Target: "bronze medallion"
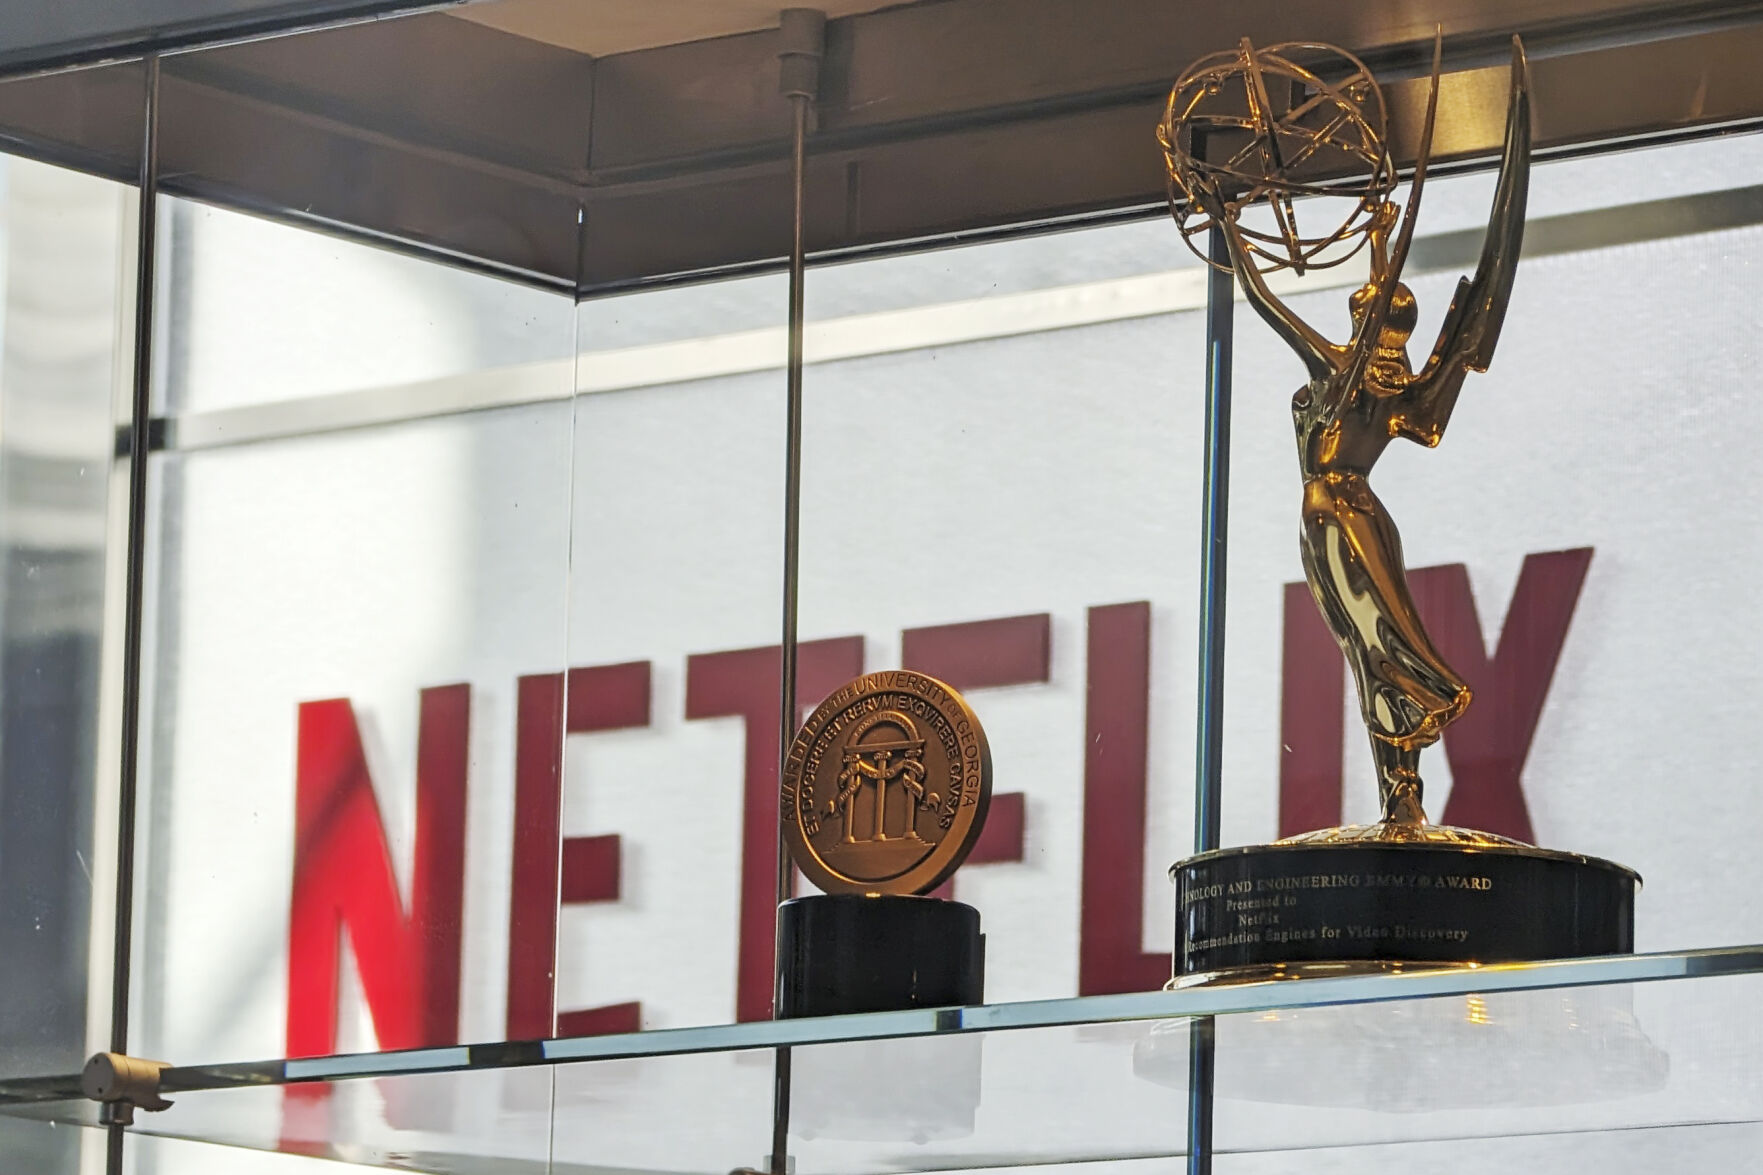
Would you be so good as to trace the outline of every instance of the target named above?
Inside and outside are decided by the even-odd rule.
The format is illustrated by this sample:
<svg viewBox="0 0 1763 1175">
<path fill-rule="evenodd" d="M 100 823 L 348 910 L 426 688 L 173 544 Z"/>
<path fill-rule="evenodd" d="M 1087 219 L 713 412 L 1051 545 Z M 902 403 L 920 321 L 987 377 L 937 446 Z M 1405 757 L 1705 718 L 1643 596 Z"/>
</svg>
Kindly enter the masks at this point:
<svg viewBox="0 0 1763 1175">
<path fill-rule="evenodd" d="M 827 893 L 924 894 L 948 879 L 964 860 L 982 829 L 992 789 L 989 749 L 976 715 L 957 691 L 934 678 L 905 670 L 867 674 L 833 692 L 810 716 L 792 744 L 785 763 L 781 795 L 782 828 L 792 859 L 805 876 Z"/>
</svg>

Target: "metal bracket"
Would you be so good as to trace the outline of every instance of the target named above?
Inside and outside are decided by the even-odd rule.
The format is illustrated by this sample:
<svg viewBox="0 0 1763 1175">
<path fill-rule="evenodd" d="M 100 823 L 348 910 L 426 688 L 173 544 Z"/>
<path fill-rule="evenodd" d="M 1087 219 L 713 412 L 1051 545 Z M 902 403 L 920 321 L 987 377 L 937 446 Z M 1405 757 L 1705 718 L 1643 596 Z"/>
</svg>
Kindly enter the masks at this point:
<svg viewBox="0 0 1763 1175">
<path fill-rule="evenodd" d="M 802 96 L 813 102 L 819 96 L 821 63 L 825 50 L 826 14 L 820 10 L 808 8 L 786 8 L 780 12 L 780 93 L 787 97 Z"/>
<path fill-rule="evenodd" d="M 101 1103 L 100 1122 L 105 1125 L 130 1125 L 133 1121 L 134 1110 L 161 1111 L 174 1104 L 160 1096 L 161 1071 L 170 1067 L 168 1063 L 132 1057 L 117 1053 L 97 1053 L 88 1060 L 81 1075 L 81 1090 L 86 1097 Z"/>
</svg>

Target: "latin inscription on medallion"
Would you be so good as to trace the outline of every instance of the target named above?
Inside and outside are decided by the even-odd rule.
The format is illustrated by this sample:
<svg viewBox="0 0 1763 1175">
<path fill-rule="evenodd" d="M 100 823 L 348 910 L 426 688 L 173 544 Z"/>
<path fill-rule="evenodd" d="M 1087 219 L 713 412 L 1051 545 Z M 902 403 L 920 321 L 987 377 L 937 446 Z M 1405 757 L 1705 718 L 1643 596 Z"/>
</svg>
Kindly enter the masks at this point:
<svg viewBox="0 0 1763 1175">
<path fill-rule="evenodd" d="M 933 889 L 957 869 L 979 834 L 991 793 L 990 753 L 977 718 L 953 687 L 909 670 L 868 674 L 838 689 L 815 710 L 793 742 L 785 762 L 780 814 L 790 855 L 803 874 L 828 893 L 919 894 Z"/>
</svg>

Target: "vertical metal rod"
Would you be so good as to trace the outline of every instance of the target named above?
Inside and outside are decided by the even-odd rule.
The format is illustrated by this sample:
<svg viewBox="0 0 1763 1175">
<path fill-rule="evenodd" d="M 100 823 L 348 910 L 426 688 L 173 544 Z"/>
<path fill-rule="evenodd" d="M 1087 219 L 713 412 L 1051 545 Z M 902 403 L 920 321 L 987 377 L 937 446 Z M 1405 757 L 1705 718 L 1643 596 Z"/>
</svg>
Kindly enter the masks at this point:
<svg viewBox="0 0 1763 1175">
<path fill-rule="evenodd" d="M 1213 1016 L 1203 1016 L 1190 1021 L 1190 1052 L 1187 1163 L 1187 1175 L 1210 1175 L 1212 1170 L 1215 1063 L 1215 1024 Z"/>
<path fill-rule="evenodd" d="M 791 95 L 794 112 L 793 173 L 794 201 L 793 236 L 789 270 L 786 411 L 786 455 L 781 656 L 780 740 L 780 774 L 796 729 L 796 691 L 797 669 L 802 425 L 805 248 L 804 243 L 804 179 L 805 141 L 809 100 L 805 95 Z M 792 864 L 780 827 L 777 846 L 776 895 L 779 905 L 790 897 Z"/>
<path fill-rule="evenodd" d="M 1234 278 L 1222 228 L 1215 224 L 1210 232 L 1209 253 L 1215 267 L 1209 272 L 1206 318 L 1207 357 L 1201 567 L 1200 625 L 1194 853 L 1217 849 L 1220 833 L 1221 761 L 1223 738 L 1224 670 L 1228 534 Z"/>
<path fill-rule="evenodd" d="M 128 436 L 129 481 L 120 749 L 110 1051 L 126 1054 L 128 1045 L 136 803 L 138 790 L 146 549 L 148 440 L 152 385 L 158 165 L 157 144 L 160 62 L 156 54 L 144 59 L 144 97 L 137 225 L 137 268 L 131 402 Z M 107 1131 L 107 1173 L 121 1175 L 124 1127 L 114 1123 Z"/>
<path fill-rule="evenodd" d="M 1221 761 L 1223 737 L 1224 673 L 1230 447 L 1230 423 L 1234 281 L 1222 226 L 1212 225 L 1208 250 L 1213 267 L 1209 275 L 1206 326 L 1207 354 L 1205 438 L 1201 568 L 1200 641 L 1196 757 L 1194 853 L 1217 849 L 1220 835 Z M 1190 1023 L 1188 1175 L 1209 1175 L 1212 1169 L 1215 1036 L 1213 1019 L 1205 1016 Z"/>
<path fill-rule="evenodd" d="M 795 732 L 797 717 L 798 607 L 801 476 L 805 250 L 804 220 L 805 148 L 810 98 L 806 93 L 792 93 L 793 133 L 792 160 L 793 216 L 789 272 L 786 407 L 786 454 L 780 719 L 780 779 Z M 788 1047 L 777 1050 L 774 1077 L 774 1103 L 771 1175 L 786 1175 L 790 1099 L 791 1057 Z M 779 906 L 790 897 L 793 867 L 779 824 L 775 892 Z M 774 995 L 782 979 L 782 955 L 774 957 Z"/>
</svg>

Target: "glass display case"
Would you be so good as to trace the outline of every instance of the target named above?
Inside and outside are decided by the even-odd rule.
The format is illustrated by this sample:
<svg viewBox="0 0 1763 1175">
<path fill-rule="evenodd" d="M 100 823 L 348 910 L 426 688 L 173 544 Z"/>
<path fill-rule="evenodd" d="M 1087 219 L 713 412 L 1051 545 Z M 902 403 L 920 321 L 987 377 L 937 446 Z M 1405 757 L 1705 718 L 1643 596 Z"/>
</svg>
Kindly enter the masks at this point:
<svg viewBox="0 0 1763 1175">
<path fill-rule="evenodd" d="M 1146 0 L 1083 7 L 1042 0 L 832 4 L 796 166 L 775 10 L 503 0 L 414 13 L 326 2 L 223 13 L 166 0 L 167 15 L 0 44 L 0 1170 L 296 1173 L 329 1161 L 442 1173 L 631 1170 L 851 1175 L 1094 1164 L 1196 1171 L 1621 1171 L 1740 1164 L 1763 1139 L 1758 1017 L 1762 801 L 1745 776 L 1763 647 L 1744 616 L 1763 550 L 1750 493 L 1763 414 L 1745 384 L 1763 354 L 1763 81 L 1749 66 L 1763 20 L 1751 7 L 1549 3 L 1512 28 L 1470 3 L 1176 14 Z M 1175 859 L 1367 817 L 1378 808 L 1348 677 L 1295 559 L 1289 401 L 1301 368 L 1168 223 L 1155 123 L 1171 78 L 1206 51 L 1300 37 L 1351 46 L 1383 79 L 1395 163 L 1413 165 L 1435 23 L 1444 54 L 1435 166 L 1407 273 L 1428 339 L 1480 251 L 1502 128 L 1507 37 L 1523 33 L 1533 61 L 1536 144 L 1525 245 L 1497 363 L 1467 386 L 1446 446 L 1391 455 L 1378 486 L 1400 513 L 1416 603 L 1481 700 L 1427 760 L 1441 821 L 1621 860 L 1643 874 L 1631 956 L 1170 990 Z M 990 819 L 949 893 L 984 912 L 987 1003 L 968 1007 L 773 1021 L 776 905 L 806 883 L 778 867 L 776 828 L 786 664 L 798 714 L 866 670 L 914 668 L 965 690 L 996 759 Z M 1279 282 L 1293 308 L 1342 336 L 1364 259 Z M 152 1060 L 166 1108 L 89 1098 L 80 1065 L 103 1051 Z M 803 299 L 800 364 L 791 359 L 791 290 Z"/>
<path fill-rule="evenodd" d="M 1357 977 L 651 1031 L 640 1033 L 165 1069 L 159 1086 L 172 1106 L 136 1120 L 139 1133 L 293 1156 L 321 1155 L 376 1166 L 434 1172 L 766 1169 L 772 1153 L 774 1065 L 787 1055 L 793 1085 L 781 1110 L 795 1169 L 852 1173 L 1023 1168 L 1080 1163 L 1163 1164 L 1188 1154 L 1190 1035 L 1210 1033 L 1217 1048 L 1212 1148 L 1218 1169 L 1396 1170 L 1435 1161 L 1452 1170 L 1639 1170 L 1647 1163 L 1735 1161 L 1756 1144 L 1762 1113 L 1755 1018 L 1742 1011 L 1755 996 L 1763 951 L 1733 948 L 1449 972 Z M 97 1106 L 48 1081 L 9 1087 L 9 1114 L 67 1124 L 96 1124 Z"/>
</svg>

